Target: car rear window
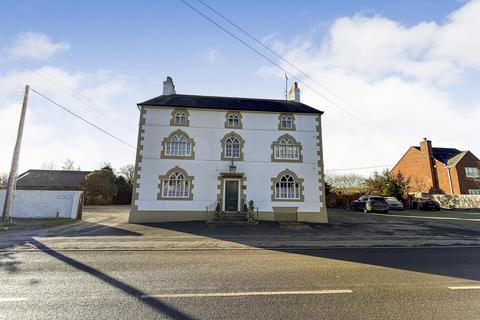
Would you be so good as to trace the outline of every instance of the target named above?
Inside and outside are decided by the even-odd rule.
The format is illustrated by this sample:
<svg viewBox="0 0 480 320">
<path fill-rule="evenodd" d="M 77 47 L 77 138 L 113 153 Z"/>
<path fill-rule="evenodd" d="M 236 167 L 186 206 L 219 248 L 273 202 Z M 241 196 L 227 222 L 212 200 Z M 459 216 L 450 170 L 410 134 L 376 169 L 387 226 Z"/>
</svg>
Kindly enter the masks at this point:
<svg viewBox="0 0 480 320">
<path fill-rule="evenodd" d="M 386 200 L 382 197 L 372 197 L 369 199 L 376 201 L 383 201 Z"/>
</svg>

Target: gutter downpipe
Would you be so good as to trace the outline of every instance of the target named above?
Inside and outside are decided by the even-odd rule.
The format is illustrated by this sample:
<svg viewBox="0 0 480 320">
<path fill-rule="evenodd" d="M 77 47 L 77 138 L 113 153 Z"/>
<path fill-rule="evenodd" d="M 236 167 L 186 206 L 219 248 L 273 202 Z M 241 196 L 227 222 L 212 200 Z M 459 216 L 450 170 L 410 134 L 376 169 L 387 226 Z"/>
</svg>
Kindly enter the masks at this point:
<svg viewBox="0 0 480 320">
<path fill-rule="evenodd" d="M 453 195 L 453 188 L 451 175 L 450 168 L 449 166 L 446 166 L 448 178 L 449 180 L 449 185 L 451 194 Z"/>
</svg>

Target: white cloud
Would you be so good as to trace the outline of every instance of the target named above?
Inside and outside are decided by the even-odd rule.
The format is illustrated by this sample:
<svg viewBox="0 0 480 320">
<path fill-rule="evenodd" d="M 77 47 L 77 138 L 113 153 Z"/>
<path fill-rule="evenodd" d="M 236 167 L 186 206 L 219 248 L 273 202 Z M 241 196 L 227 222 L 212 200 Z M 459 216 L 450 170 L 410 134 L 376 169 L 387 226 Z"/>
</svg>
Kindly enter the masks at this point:
<svg viewBox="0 0 480 320">
<path fill-rule="evenodd" d="M 222 56 L 218 47 L 212 47 L 207 49 L 207 55 L 206 53 L 205 58 L 209 63 L 213 64 L 217 63 L 221 64 L 225 64 L 225 60 L 223 56 Z"/>
<path fill-rule="evenodd" d="M 0 128 L 0 172 L 8 171 L 16 135 L 24 87 L 27 82 L 35 89 L 129 143 L 135 146 L 136 136 L 136 126 L 138 119 L 138 110 L 134 107 L 136 100 L 132 96 L 124 76 L 101 71 L 94 73 L 71 72 L 52 66 L 43 66 L 32 70 L 22 71 L 13 71 L 0 75 L 0 118 L 2 122 Z M 135 151 L 116 141 L 45 100 L 31 91 L 29 101 L 20 160 L 20 171 L 39 167 L 44 163 L 54 162 L 60 166 L 68 157 L 83 169 L 96 169 L 102 161 L 110 161 L 116 168 L 134 161 Z M 81 101 L 87 101 L 89 107 Z"/>
<path fill-rule="evenodd" d="M 53 42 L 45 34 L 30 32 L 26 32 L 18 35 L 16 39 L 13 41 L 12 45 L 6 48 L 7 53 L 10 58 L 23 58 L 39 60 L 47 60 L 56 53 L 67 50 L 71 47 L 67 42 Z"/>
<path fill-rule="evenodd" d="M 343 17 L 334 21 L 323 38 L 319 40 L 316 34 L 301 35 L 289 43 L 280 43 L 277 37 L 272 44 L 285 57 L 310 75 L 317 81 L 327 86 L 349 103 L 345 104 L 310 80 L 305 81 L 334 100 L 340 105 L 377 128 L 381 128 L 382 134 L 363 125 L 324 99 L 303 87 L 301 100 L 324 111 L 324 132 L 326 168 L 360 167 L 380 164 L 395 163 L 410 145 L 417 144 L 424 136 L 432 139 L 434 146 L 455 147 L 461 149 L 468 149 L 480 156 L 477 134 L 480 115 L 480 97 L 476 87 L 468 83 L 467 72 L 480 74 L 480 37 L 474 36 L 480 33 L 480 0 L 475 0 L 465 4 L 458 10 L 450 14 L 444 23 L 425 21 L 409 27 L 385 17 L 356 15 L 352 17 Z M 469 88 L 478 98 L 469 105 L 459 105 L 452 97 L 453 85 Z M 258 71 L 263 76 L 281 77 L 283 73 L 270 66 L 265 66 Z M 393 135 L 400 146 L 387 139 L 384 135 Z M 285 68 L 301 77 L 300 73 L 283 63 Z"/>
</svg>

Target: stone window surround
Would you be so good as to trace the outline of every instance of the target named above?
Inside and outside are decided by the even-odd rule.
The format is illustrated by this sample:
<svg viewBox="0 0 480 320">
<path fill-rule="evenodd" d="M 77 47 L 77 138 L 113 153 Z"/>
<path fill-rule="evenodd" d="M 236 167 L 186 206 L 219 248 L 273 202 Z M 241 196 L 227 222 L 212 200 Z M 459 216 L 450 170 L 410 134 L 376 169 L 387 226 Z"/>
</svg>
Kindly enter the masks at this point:
<svg viewBox="0 0 480 320">
<path fill-rule="evenodd" d="M 189 176 L 186 171 L 178 166 L 175 166 L 175 167 L 167 171 L 168 172 L 164 175 L 159 175 L 159 182 L 158 187 L 157 200 L 167 200 L 178 201 L 193 200 L 193 186 L 194 176 Z M 163 181 L 168 180 L 169 178 L 174 172 L 178 172 L 182 173 L 185 178 L 185 180 L 189 181 L 189 195 L 190 196 L 181 198 L 179 197 L 164 197 L 163 194 Z"/>
<path fill-rule="evenodd" d="M 175 108 L 171 113 L 170 126 L 181 126 L 188 127 L 189 125 L 189 123 L 190 115 L 187 109 L 183 108 Z M 185 124 L 179 124 L 175 123 L 175 114 L 179 112 L 181 112 L 185 113 L 186 117 L 186 119 Z"/>
<path fill-rule="evenodd" d="M 220 141 L 221 145 L 221 160 L 224 161 L 232 161 L 230 160 L 237 161 L 243 161 L 244 159 L 244 148 L 245 142 L 243 138 L 238 134 L 233 131 L 230 131 L 232 132 L 226 134 Z M 225 154 L 225 144 L 227 139 L 232 136 L 234 136 L 239 140 L 240 144 L 240 157 L 238 158 L 234 158 L 226 157 Z"/>
<path fill-rule="evenodd" d="M 225 115 L 225 119 L 224 126 L 225 128 L 242 129 L 243 125 L 243 118 L 241 113 L 236 111 L 228 111 Z M 237 126 L 232 126 L 228 124 L 228 119 L 230 115 L 237 115 L 239 119 L 239 122 Z"/>
<path fill-rule="evenodd" d="M 298 176 L 292 171 L 288 169 L 286 169 L 281 172 L 275 177 L 271 178 L 271 201 L 274 202 L 304 202 L 304 188 L 303 184 L 304 180 L 303 178 L 298 178 Z M 285 175 L 289 175 L 293 177 L 295 181 L 295 183 L 298 183 L 299 193 L 300 197 L 297 199 L 278 199 L 275 197 L 276 191 L 276 183 L 280 182 L 280 179 Z"/>
<path fill-rule="evenodd" d="M 176 129 L 178 130 L 173 131 L 170 135 L 162 140 L 161 147 L 160 159 L 186 159 L 191 160 L 195 159 L 195 143 L 194 139 L 189 136 L 186 132 L 180 129 Z M 182 135 L 186 137 L 187 142 L 191 144 L 191 154 L 187 156 L 173 155 L 167 155 L 166 152 L 166 144 L 172 140 L 172 138 L 176 135 Z"/>
<path fill-rule="evenodd" d="M 303 155 L 302 150 L 303 148 L 300 142 L 296 142 L 298 141 L 292 136 L 288 134 L 282 134 L 284 135 L 280 136 L 277 140 L 272 142 L 271 147 L 271 161 L 274 162 L 298 163 L 302 163 L 303 161 Z M 292 140 L 294 146 L 298 147 L 298 150 L 299 154 L 298 159 L 281 159 L 275 158 L 275 146 L 279 145 L 282 139 L 288 139 Z"/>
<path fill-rule="evenodd" d="M 278 117 L 278 130 L 287 131 L 296 131 L 295 117 L 293 113 L 280 113 Z M 281 120 L 283 116 L 290 116 L 292 121 L 292 127 L 290 128 L 285 128 L 281 126 Z"/>
</svg>

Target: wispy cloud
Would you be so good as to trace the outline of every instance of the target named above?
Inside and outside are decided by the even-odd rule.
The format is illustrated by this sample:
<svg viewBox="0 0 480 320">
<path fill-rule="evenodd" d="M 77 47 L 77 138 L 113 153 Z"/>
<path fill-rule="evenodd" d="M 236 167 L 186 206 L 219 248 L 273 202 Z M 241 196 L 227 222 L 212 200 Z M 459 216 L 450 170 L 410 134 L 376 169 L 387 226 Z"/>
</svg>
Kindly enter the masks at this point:
<svg viewBox="0 0 480 320">
<path fill-rule="evenodd" d="M 209 63 L 216 64 L 225 64 L 225 58 L 222 56 L 218 47 L 211 47 L 207 49 L 207 54 L 206 52 L 205 58 Z"/>
<path fill-rule="evenodd" d="M 24 58 L 38 60 L 46 60 L 58 52 L 69 50 L 70 46 L 68 42 L 54 42 L 45 35 L 41 33 L 30 32 L 26 32 L 18 35 L 11 45 L 5 49 L 9 58 L 15 59 L 16 58 Z"/>
<path fill-rule="evenodd" d="M 477 131 L 480 114 L 480 104 L 478 100 L 463 105 L 454 100 L 454 88 L 460 85 L 475 92 L 476 88 L 468 79 L 469 74 L 480 74 L 480 38 L 471 36 L 480 33 L 480 0 L 475 0 L 467 3 L 449 15 L 443 23 L 424 21 L 409 27 L 387 17 L 358 14 L 351 17 L 343 17 L 333 21 L 326 35 L 320 39 L 314 34 L 296 37 L 293 41 L 280 43 L 278 38 L 270 38 L 270 42 L 283 56 L 344 99 L 339 100 L 314 82 L 307 79 L 307 83 L 372 125 L 378 126 L 401 140 L 399 146 L 353 119 L 326 100 L 303 87 L 302 100 L 325 111 L 325 155 L 327 167 L 356 167 L 377 163 L 391 163 L 397 160 L 409 145 L 417 143 L 422 137 L 431 138 L 435 146 L 454 147 L 471 150 L 479 155 L 478 139 L 473 133 Z M 264 77 L 282 77 L 283 73 L 270 66 L 259 69 L 259 74 Z M 287 64 L 282 64 L 286 69 L 303 78 L 299 72 Z M 381 152 L 366 152 L 373 144 L 380 147 Z"/>
</svg>

